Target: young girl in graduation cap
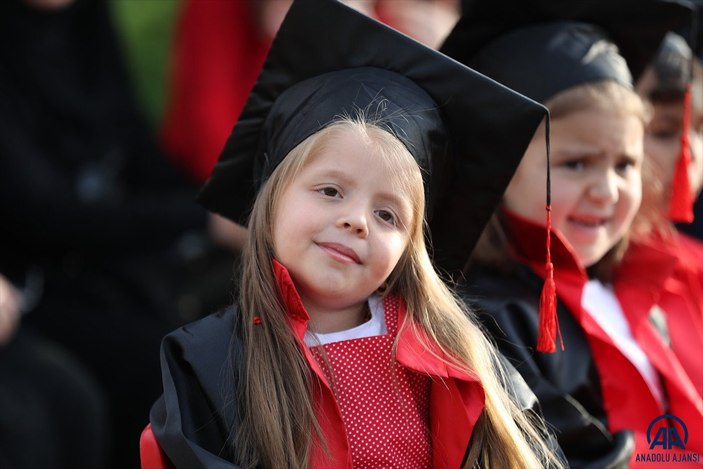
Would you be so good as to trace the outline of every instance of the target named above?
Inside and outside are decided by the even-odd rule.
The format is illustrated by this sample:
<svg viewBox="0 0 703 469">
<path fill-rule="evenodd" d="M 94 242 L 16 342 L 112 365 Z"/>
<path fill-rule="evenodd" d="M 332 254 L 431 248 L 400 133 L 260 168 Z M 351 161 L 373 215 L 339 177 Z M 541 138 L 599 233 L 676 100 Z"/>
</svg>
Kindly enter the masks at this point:
<svg viewBox="0 0 703 469">
<path fill-rule="evenodd" d="M 666 314 L 663 318 L 671 347 L 692 380 L 699 394 L 703 396 L 703 363 L 700 359 L 700 352 L 703 348 L 703 242 L 677 229 L 673 222 L 692 223 L 694 214 L 693 203 L 700 193 L 703 182 L 703 68 L 682 36 L 673 32 L 668 32 L 654 60 L 637 83 L 637 91 L 651 103 L 653 114 L 646 130 L 644 151 L 656 178 L 655 183 L 645 186 L 642 214 L 643 221 L 647 223 L 648 238 L 642 242 L 649 248 L 660 249 L 671 256 L 670 272 L 657 303 Z"/>
<path fill-rule="evenodd" d="M 666 278 L 668 257 L 650 249 L 631 256 L 628 247 L 635 242 L 632 228 L 642 197 L 643 140 L 647 114 L 644 104 L 632 88 L 632 74 L 639 74 L 664 34 L 657 22 L 671 26 L 690 17 L 690 10 L 673 2 L 590 2 L 588 7 L 561 3 L 503 2 L 498 12 L 493 2 L 466 2 L 464 15 L 441 49 L 477 70 L 549 107 L 552 127 L 543 126 L 535 136 L 506 191 L 502 203 L 478 245 L 465 280 L 467 301 L 480 309 L 483 323 L 538 396 L 546 419 L 553 427 L 571 467 L 658 467 L 649 461 L 661 460 L 670 468 L 673 456 L 689 460 L 679 467 L 686 467 L 703 449 L 703 406 L 689 376 L 659 330 L 659 309 L 656 302 Z M 660 428 L 675 428 L 683 435 L 684 431 L 676 420 L 658 417 L 669 414 L 679 417 L 689 427 L 685 448 L 651 444 Z M 582 17 L 594 19 L 603 16 L 602 25 L 574 21 Z M 640 35 L 621 27 L 624 20 L 636 25 Z M 503 20 L 503 10 L 511 11 L 516 21 Z M 501 24 L 505 29 L 489 30 L 478 26 Z M 550 149 L 545 146 L 545 133 L 550 134 Z M 545 182 L 549 188 L 545 206 Z"/>
<path fill-rule="evenodd" d="M 484 164 L 497 185 L 505 184 L 546 111 L 542 107 L 337 2 L 328 0 L 298 0 L 293 4 L 275 40 L 260 78 L 200 199 L 211 209 L 239 222 L 254 198 L 248 225 L 249 241 L 243 255 L 240 296 L 235 307 L 187 326 L 166 337 L 162 351 L 164 393 L 151 411 L 151 426 L 167 458 L 177 467 L 450 467 L 560 467 L 527 386 L 504 366 L 464 306 L 443 283 L 430 261 L 424 235 L 425 214 L 432 217 L 430 224 L 454 222 L 456 211 L 446 211 L 441 189 L 454 187 L 456 175 L 492 156 L 463 125 L 465 116 L 474 114 L 479 128 L 495 127 L 494 120 L 481 118 L 468 91 L 480 92 L 479 101 L 512 111 L 503 124 L 516 131 L 515 139 L 500 146 L 510 164 Z M 458 245 L 445 248 L 444 252 L 469 252 L 476 237 L 475 226 L 458 224 Z M 474 215 L 485 222 L 503 190 L 489 185 Z M 349 55 L 348 38 L 355 38 L 355 51 Z"/>
</svg>

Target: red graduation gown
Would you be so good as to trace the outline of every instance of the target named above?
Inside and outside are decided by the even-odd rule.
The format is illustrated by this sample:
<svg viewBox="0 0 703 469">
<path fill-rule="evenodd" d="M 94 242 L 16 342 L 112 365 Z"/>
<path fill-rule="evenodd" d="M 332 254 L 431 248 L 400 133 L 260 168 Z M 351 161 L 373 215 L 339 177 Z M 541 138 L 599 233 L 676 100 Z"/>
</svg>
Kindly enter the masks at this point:
<svg viewBox="0 0 703 469">
<path fill-rule="evenodd" d="M 701 355 L 703 348 L 703 243 L 682 233 L 676 233 L 671 237 L 664 240 L 660 237 L 652 236 L 641 243 L 633 244 L 631 249 L 633 257 L 641 256 L 640 251 L 661 251 L 675 260 L 670 274 L 659 289 L 656 301 L 666 315 L 666 329 L 669 345 L 693 383 L 697 393 L 703 397 L 703 362 Z"/>
</svg>

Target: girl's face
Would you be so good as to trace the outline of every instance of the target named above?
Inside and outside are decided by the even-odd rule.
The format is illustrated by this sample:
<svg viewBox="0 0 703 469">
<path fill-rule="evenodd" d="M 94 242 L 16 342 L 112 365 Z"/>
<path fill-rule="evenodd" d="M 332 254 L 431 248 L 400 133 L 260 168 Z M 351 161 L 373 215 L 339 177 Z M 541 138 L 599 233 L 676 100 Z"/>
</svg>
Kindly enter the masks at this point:
<svg viewBox="0 0 703 469">
<path fill-rule="evenodd" d="M 647 128 L 645 136 L 645 153 L 654 161 L 657 174 L 663 184 L 666 194 L 670 192 L 671 186 L 676 165 L 680 154 L 683 117 L 683 101 L 669 101 L 671 102 L 653 102 L 653 117 Z M 691 110 L 691 117 L 689 135 L 692 161 L 689 170 L 689 178 L 692 190 L 696 194 L 700 191 L 703 184 L 703 110 L 700 101 L 696 105 L 695 100 Z M 664 202 L 668 204 L 668 198 Z"/>
<path fill-rule="evenodd" d="M 627 232 L 641 203 L 641 168 L 643 160 L 643 125 L 638 117 L 595 108 L 590 110 L 574 112 L 551 122 L 551 161 L 552 222 L 554 229 L 560 232 L 573 248 L 578 258 L 585 267 L 589 267 L 601 259 Z M 546 153 L 544 139 L 536 136 L 531 143 L 505 194 L 505 206 L 514 212 L 539 224 L 545 225 L 545 207 Z"/>
<path fill-rule="evenodd" d="M 412 207 L 408 197 L 395 188 L 398 177 L 381 156 L 374 145 L 364 141 L 351 131 L 343 131 L 333 135 L 307 163 L 281 195 L 274 216 L 273 233 L 274 249 L 277 260 L 287 267 L 318 332 L 329 332 L 355 326 L 353 317 L 342 312 L 360 311 L 369 296 L 380 287 L 395 267 L 409 243 L 409 235 L 405 227 L 413 223 Z M 347 318 L 352 318 L 350 325 Z"/>
</svg>

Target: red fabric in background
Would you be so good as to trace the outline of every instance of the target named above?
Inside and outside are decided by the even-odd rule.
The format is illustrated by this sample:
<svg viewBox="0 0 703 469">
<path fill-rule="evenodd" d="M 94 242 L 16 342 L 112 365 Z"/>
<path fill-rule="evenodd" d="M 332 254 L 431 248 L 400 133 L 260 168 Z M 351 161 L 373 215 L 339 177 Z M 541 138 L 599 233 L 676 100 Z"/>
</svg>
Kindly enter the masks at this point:
<svg viewBox="0 0 703 469">
<path fill-rule="evenodd" d="M 175 32 L 170 73 L 169 96 L 161 130 L 161 140 L 165 150 L 177 165 L 186 170 L 197 182 L 203 182 L 209 175 L 233 127 L 263 64 L 271 39 L 262 37 L 257 31 L 247 1 L 214 1 L 184 0 Z"/>
<path fill-rule="evenodd" d="M 168 80 L 168 96 L 160 133 L 162 147 L 176 165 L 186 171 L 196 182 L 201 183 L 207 179 L 244 106 L 264 62 L 273 38 L 259 32 L 249 0 L 183 0 L 175 29 Z M 391 25 L 388 18 L 379 18 L 384 22 Z"/>
</svg>

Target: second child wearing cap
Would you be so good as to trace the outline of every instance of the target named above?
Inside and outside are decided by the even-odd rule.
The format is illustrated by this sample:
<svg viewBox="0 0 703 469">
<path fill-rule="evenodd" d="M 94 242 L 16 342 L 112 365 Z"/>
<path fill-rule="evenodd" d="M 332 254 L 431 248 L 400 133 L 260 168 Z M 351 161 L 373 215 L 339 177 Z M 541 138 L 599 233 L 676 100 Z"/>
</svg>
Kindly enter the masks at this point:
<svg viewBox="0 0 703 469">
<path fill-rule="evenodd" d="M 654 171 L 661 186 L 657 195 L 657 212 L 670 221 L 684 224 L 693 222 L 693 203 L 700 194 L 703 183 L 703 65 L 682 36 L 674 32 L 668 32 L 654 58 L 637 83 L 637 91 L 652 106 L 652 117 L 646 130 L 645 152 L 652 161 Z"/>
<path fill-rule="evenodd" d="M 465 90 L 477 88 L 492 102 L 516 112 L 510 125 L 521 129 L 505 155 L 515 164 L 545 113 L 543 108 L 337 2 L 326 0 L 298 0 L 293 4 L 275 40 L 261 76 L 200 199 L 212 209 L 239 221 L 252 197 L 248 244 L 243 254 L 241 284 L 237 306 L 180 329 L 165 339 L 162 352 L 164 395 L 153 407 L 150 420 L 159 444 L 175 467 L 453 467 L 559 467 L 547 431 L 540 425 L 527 386 L 504 366 L 468 311 L 439 278 L 425 246 L 425 216 L 432 216 L 432 223 L 451 222 L 454 212 L 447 213 L 436 178 L 451 186 L 449 167 L 462 173 L 473 162 L 460 155 L 461 165 L 444 157 L 468 140 L 447 127 L 471 110 Z M 437 252 L 470 251 L 473 238 L 467 225 L 457 246 L 436 245 Z M 509 179 L 502 164 L 490 173 L 499 181 Z M 356 37 L 358 53 L 348 55 L 348 37 Z M 500 190 L 490 191 L 483 202 L 499 199 Z"/>
<path fill-rule="evenodd" d="M 642 209 L 642 220 L 648 233 L 647 246 L 666 252 L 672 257 L 668 268 L 671 273 L 657 302 L 666 315 L 663 319 L 670 345 L 693 381 L 699 394 L 703 395 L 703 364 L 699 357 L 703 344 L 703 242 L 678 230 L 674 222 L 689 223 L 693 221 L 692 203 L 700 194 L 703 183 L 703 67 L 682 36 L 670 31 L 665 38 L 653 62 L 637 83 L 637 91 L 652 104 L 653 115 L 646 129 L 645 153 L 652 168 L 655 183 L 646 185 Z"/>
<path fill-rule="evenodd" d="M 686 457 L 703 449 L 703 408 L 691 380 L 656 328 L 656 299 L 667 274 L 658 263 L 667 261 L 654 251 L 630 256 L 631 228 L 641 202 L 644 130 L 647 116 L 645 106 L 633 90 L 631 73 L 625 60 L 603 28 L 575 20 L 595 14 L 587 9 L 622 9 L 634 23 L 632 5 L 592 2 L 589 7 L 561 4 L 518 2 L 500 5 L 522 19 L 510 25 L 490 2 L 466 2 L 463 17 L 441 50 L 477 70 L 548 106 L 551 118 L 551 166 L 545 155 L 545 127 L 535 136 L 504 195 L 503 203 L 479 242 L 465 280 L 467 302 L 481 310 L 481 318 L 502 351 L 520 371 L 539 399 L 546 419 L 553 427 L 571 467 L 672 467 L 649 462 L 674 453 Z M 679 416 L 687 423 L 690 436 L 685 450 L 662 451 L 661 445 L 650 448 L 647 428 L 656 418 L 667 413 Z M 553 271 L 558 323 L 550 331 L 549 300 L 550 275 Z M 652 16 L 665 24 L 678 14 L 670 3 Z M 551 210 L 545 215 L 545 184 L 548 173 L 551 180 Z M 485 24 L 502 25 L 505 29 L 486 34 Z M 660 8 L 655 2 L 638 2 L 638 8 Z M 626 42 L 618 42 L 631 55 L 636 55 Z M 551 245 L 549 239 L 545 226 L 552 226 Z M 659 43 L 660 38 L 649 38 L 650 45 Z M 620 10 L 607 16 L 617 19 Z M 639 69 L 632 60 L 632 73 Z"/>
</svg>

